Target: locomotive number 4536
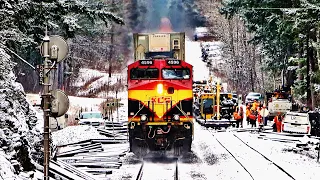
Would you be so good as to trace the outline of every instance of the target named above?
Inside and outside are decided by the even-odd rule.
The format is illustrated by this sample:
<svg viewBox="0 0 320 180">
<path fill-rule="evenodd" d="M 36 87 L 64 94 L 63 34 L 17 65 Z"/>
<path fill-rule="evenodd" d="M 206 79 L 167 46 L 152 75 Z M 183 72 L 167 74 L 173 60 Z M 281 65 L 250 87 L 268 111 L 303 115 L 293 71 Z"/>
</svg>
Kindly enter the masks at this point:
<svg viewBox="0 0 320 180">
<path fill-rule="evenodd" d="M 167 103 L 171 102 L 172 98 L 169 96 L 166 97 L 162 96 L 155 96 L 151 98 L 151 101 L 155 103 L 156 104 L 164 104 L 166 101 Z"/>
</svg>

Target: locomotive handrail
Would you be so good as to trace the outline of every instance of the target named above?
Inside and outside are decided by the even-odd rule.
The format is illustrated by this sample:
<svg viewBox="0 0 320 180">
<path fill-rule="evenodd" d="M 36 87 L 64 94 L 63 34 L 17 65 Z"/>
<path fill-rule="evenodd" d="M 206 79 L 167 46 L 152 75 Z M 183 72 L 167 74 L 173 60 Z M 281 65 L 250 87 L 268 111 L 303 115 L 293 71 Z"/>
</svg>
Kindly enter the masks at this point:
<svg viewBox="0 0 320 180">
<path fill-rule="evenodd" d="M 181 111 L 184 116 L 189 119 L 188 115 L 181 109 L 180 109 L 178 105 L 175 107 L 177 107 L 179 111 Z M 180 100 L 180 106 L 182 106 L 181 102 L 182 103 Z"/>
<path fill-rule="evenodd" d="M 138 114 L 144 107 L 143 105 L 137 112 L 130 120 L 130 121 L 134 119 L 132 118 L 135 118 Z"/>
</svg>

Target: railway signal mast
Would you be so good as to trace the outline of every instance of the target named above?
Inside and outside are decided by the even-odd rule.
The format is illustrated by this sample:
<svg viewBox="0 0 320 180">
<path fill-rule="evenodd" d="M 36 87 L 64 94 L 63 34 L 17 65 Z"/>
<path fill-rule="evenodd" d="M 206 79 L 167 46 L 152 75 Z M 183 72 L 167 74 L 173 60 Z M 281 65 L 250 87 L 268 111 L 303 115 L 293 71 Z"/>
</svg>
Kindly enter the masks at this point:
<svg viewBox="0 0 320 180">
<path fill-rule="evenodd" d="M 41 53 L 44 59 L 43 63 L 40 67 L 40 73 L 39 77 L 40 77 L 39 81 L 40 85 L 43 85 L 42 102 L 42 106 L 44 113 L 44 180 L 49 180 L 49 169 L 50 155 L 49 132 L 49 117 L 53 117 L 56 118 L 64 115 L 68 111 L 69 107 L 69 100 L 67 95 L 63 91 L 56 89 L 57 90 L 52 90 L 50 82 L 50 72 L 52 69 L 56 69 L 56 64 L 64 60 L 68 53 L 68 46 L 65 40 L 59 36 L 48 36 L 46 29 L 45 36 L 43 39 L 43 43 L 41 45 Z"/>
</svg>

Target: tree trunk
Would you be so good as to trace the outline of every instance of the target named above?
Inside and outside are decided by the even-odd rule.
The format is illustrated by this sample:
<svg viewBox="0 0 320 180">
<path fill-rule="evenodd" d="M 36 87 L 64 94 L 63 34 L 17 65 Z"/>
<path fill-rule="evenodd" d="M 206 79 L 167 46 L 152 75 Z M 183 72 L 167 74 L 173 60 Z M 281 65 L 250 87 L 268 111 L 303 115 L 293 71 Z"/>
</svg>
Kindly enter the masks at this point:
<svg viewBox="0 0 320 180">
<path fill-rule="evenodd" d="M 111 42 L 110 47 L 108 59 L 109 67 L 108 74 L 109 72 L 109 78 L 111 78 L 112 70 L 112 63 L 113 55 L 114 51 L 113 53 L 114 39 L 114 26 L 112 23 L 111 27 L 112 25 L 111 30 L 111 37 L 110 44 Z"/>
<path fill-rule="evenodd" d="M 301 60 L 300 60 L 303 56 L 304 50 L 304 46 L 303 41 L 300 41 L 299 44 L 299 50 L 300 50 L 298 54 L 299 61 L 298 63 L 299 69 L 303 68 L 303 64 Z M 301 82 L 304 78 L 304 75 L 301 71 L 298 75 L 298 78 Z"/>
<path fill-rule="evenodd" d="M 111 27 L 110 47 L 108 60 L 109 66 L 108 75 L 109 73 L 109 78 L 111 78 L 112 70 L 112 65 L 114 50 L 114 24 L 111 22 L 110 21 Z M 114 6 L 115 8 L 115 2 L 116 1 L 112 0 L 111 4 L 113 8 Z M 113 10 L 110 11 L 113 12 Z"/>
<path fill-rule="evenodd" d="M 238 66 L 240 57 L 239 42 L 239 21 L 240 21 L 237 17 L 236 22 L 236 48 L 237 46 L 236 51 L 236 55 L 234 67 L 235 75 L 236 75 L 235 82 L 236 80 L 235 84 L 235 88 L 233 88 L 237 91 L 238 91 L 239 83 L 239 70 Z"/>
<path fill-rule="evenodd" d="M 307 28 L 306 44 L 307 56 L 306 62 L 307 68 L 306 84 L 307 88 L 307 105 L 311 110 L 312 106 L 311 92 L 310 79 L 310 49 L 309 45 L 310 37 L 310 28 Z"/>
<path fill-rule="evenodd" d="M 264 72 L 261 68 L 260 71 L 261 69 L 261 75 L 262 85 L 262 89 L 265 90 L 265 86 L 264 77 Z M 260 54 L 259 56 L 259 62 L 261 66 L 262 64 L 262 58 Z"/>
<path fill-rule="evenodd" d="M 317 49 L 317 53 L 318 65 L 318 69 L 320 69 L 320 23 L 319 23 L 317 28 L 317 32 L 316 37 L 318 48 Z"/>
<path fill-rule="evenodd" d="M 314 79 L 313 75 L 315 71 L 315 63 L 314 48 L 311 46 L 310 45 L 308 54 L 310 61 L 310 70 L 311 74 L 310 79 L 310 89 L 311 97 L 310 95 L 311 101 L 311 110 L 314 110 L 315 105 L 314 92 Z"/>
<path fill-rule="evenodd" d="M 234 41 L 233 34 L 233 27 L 232 22 L 231 22 L 234 18 L 230 20 L 228 20 L 229 30 L 230 46 L 232 47 L 230 47 L 232 52 L 231 63 L 232 66 L 234 66 L 235 56 L 236 58 L 235 51 Z M 235 87 L 234 82 L 235 77 L 234 75 L 234 71 L 232 68 L 231 73 L 232 83 L 232 87 Z"/>
</svg>

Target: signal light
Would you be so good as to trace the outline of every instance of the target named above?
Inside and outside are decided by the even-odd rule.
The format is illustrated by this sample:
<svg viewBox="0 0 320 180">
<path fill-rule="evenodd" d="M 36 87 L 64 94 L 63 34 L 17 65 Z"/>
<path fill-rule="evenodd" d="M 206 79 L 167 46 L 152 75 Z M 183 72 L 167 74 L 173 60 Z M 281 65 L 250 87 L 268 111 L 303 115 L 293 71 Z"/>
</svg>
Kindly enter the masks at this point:
<svg viewBox="0 0 320 180">
<path fill-rule="evenodd" d="M 163 92 L 163 84 L 158 84 L 157 87 L 157 92 L 158 94 L 162 94 Z"/>
</svg>

